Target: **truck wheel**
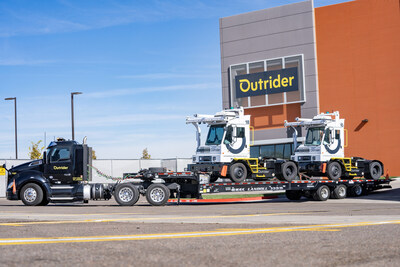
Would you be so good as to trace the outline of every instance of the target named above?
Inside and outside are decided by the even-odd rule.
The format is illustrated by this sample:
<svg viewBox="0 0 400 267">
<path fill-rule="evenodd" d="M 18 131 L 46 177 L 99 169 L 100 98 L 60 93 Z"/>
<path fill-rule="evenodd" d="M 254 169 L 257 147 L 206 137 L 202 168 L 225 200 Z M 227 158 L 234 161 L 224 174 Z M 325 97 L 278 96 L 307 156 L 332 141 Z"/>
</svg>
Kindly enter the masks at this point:
<svg viewBox="0 0 400 267">
<path fill-rule="evenodd" d="M 286 190 L 285 193 L 286 197 L 290 200 L 300 200 L 300 199 L 302 195 L 300 190 Z"/>
<path fill-rule="evenodd" d="M 337 186 L 336 186 L 334 190 L 332 192 L 332 198 L 337 199 L 342 199 L 346 198 L 347 192 L 347 187 L 344 185 L 339 185 Z"/>
<path fill-rule="evenodd" d="M 114 195 L 115 199 L 119 205 L 124 206 L 132 206 L 139 200 L 140 194 L 139 196 L 139 191 L 136 187 L 131 184 L 127 183 L 123 183 L 118 185 L 117 186 L 114 193 Z"/>
<path fill-rule="evenodd" d="M 33 183 L 29 183 L 24 186 L 21 191 L 20 196 L 21 199 L 24 204 L 30 206 L 35 206 L 40 205 L 43 199 L 43 192 L 42 188 L 38 185 Z"/>
<path fill-rule="evenodd" d="M 38 205 L 41 206 L 45 206 L 49 204 L 49 199 L 48 201 L 47 197 L 44 196 L 42 202 Z"/>
<path fill-rule="evenodd" d="M 287 181 L 291 181 L 295 179 L 297 176 L 297 167 L 295 163 L 291 161 L 290 161 L 283 163 L 281 166 L 281 175 L 283 179 Z"/>
<path fill-rule="evenodd" d="M 338 162 L 332 161 L 334 162 L 330 162 L 327 167 L 327 175 L 329 179 L 337 181 L 338 180 L 339 180 L 342 174 L 342 170 L 341 166 Z"/>
<path fill-rule="evenodd" d="M 381 177 L 383 172 L 382 171 L 382 167 L 380 163 L 375 161 L 369 164 L 369 169 L 365 176 L 369 179 L 377 180 Z"/>
<path fill-rule="evenodd" d="M 214 183 L 215 182 L 219 179 L 219 175 L 218 174 L 214 174 L 214 173 L 210 175 L 210 183 Z"/>
<path fill-rule="evenodd" d="M 328 186 L 324 185 L 320 187 L 315 191 L 315 192 L 313 196 L 314 200 L 319 201 L 326 201 L 330 196 L 330 190 Z"/>
<path fill-rule="evenodd" d="M 244 181 L 247 177 L 247 169 L 243 163 L 237 162 L 230 166 L 229 173 L 230 173 L 230 177 L 233 182 L 239 183 Z"/>
<path fill-rule="evenodd" d="M 163 184 L 152 184 L 147 188 L 146 193 L 146 198 L 149 203 L 154 206 L 162 206 L 166 204 L 167 203 L 170 196 L 170 190 Z"/>
<path fill-rule="evenodd" d="M 357 184 L 350 188 L 350 192 L 351 196 L 355 197 L 359 197 L 359 196 L 363 195 L 364 191 L 363 187 Z"/>
</svg>

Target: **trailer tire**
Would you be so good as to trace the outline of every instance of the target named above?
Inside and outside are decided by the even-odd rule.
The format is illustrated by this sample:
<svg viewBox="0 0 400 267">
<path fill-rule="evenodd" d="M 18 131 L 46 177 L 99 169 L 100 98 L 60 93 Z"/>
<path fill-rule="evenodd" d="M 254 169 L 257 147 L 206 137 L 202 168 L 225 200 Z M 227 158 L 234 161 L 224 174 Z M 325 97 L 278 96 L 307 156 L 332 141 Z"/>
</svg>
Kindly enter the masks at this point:
<svg viewBox="0 0 400 267">
<path fill-rule="evenodd" d="M 336 186 L 332 192 L 332 198 L 337 199 L 342 199 L 346 198 L 347 192 L 347 187 L 344 185 L 340 185 Z"/>
<path fill-rule="evenodd" d="M 290 200 L 296 201 L 294 200 L 300 200 L 302 195 L 302 194 L 300 190 L 286 190 L 285 193 L 286 197 Z"/>
<path fill-rule="evenodd" d="M 170 189 L 163 184 L 152 184 L 147 188 L 146 193 L 146 198 L 149 203 L 154 206 L 161 206 L 165 205 L 168 201 L 170 196 Z"/>
<path fill-rule="evenodd" d="M 36 206 L 40 205 L 43 200 L 43 192 L 42 188 L 38 185 L 34 183 L 29 183 L 22 187 L 20 194 L 20 197 L 23 203 L 28 206 Z"/>
<path fill-rule="evenodd" d="M 381 177 L 383 173 L 382 171 L 382 167 L 380 163 L 376 161 L 374 161 L 369 164 L 368 171 L 365 176 L 369 179 L 377 180 Z"/>
<path fill-rule="evenodd" d="M 133 206 L 138 201 L 140 196 L 139 191 L 136 187 L 131 184 L 127 183 L 118 184 L 115 190 L 114 195 L 114 196 L 117 203 L 122 206 Z"/>
<path fill-rule="evenodd" d="M 350 188 L 350 195 L 354 197 L 358 197 L 363 195 L 364 193 L 364 188 L 360 185 L 357 184 Z"/>
<path fill-rule="evenodd" d="M 233 182 L 239 183 L 245 181 L 245 180 L 247 177 L 247 170 L 246 166 L 242 163 L 241 162 L 237 162 L 232 165 L 231 165 L 229 169 L 230 177 Z"/>
<path fill-rule="evenodd" d="M 313 195 L 313 199 L 317 201 L 326 201 L 330 196 L 330 190 L 328 186 L 324 185 L 323 185 L 317 189 L 314 193 Z"/>
<path fill-rule="evenodd" d="M 290 161 L 288 161 L 281 164 L 281 173 L 279 176 L 284 180 L 288 181 L 292 181 L 296 179 L 298 170 L 297 167 L 297 166 L 294 162 Z"/>
<path fill-rule="evenodd" d="M 332 162 L 330 162 L 327 167 L 327 174 L 328 178 L 335 181 L 339 180 L 342 174 L 342 168 L 340 164 L 338 162 L 334 161 Z"/>
</svg>

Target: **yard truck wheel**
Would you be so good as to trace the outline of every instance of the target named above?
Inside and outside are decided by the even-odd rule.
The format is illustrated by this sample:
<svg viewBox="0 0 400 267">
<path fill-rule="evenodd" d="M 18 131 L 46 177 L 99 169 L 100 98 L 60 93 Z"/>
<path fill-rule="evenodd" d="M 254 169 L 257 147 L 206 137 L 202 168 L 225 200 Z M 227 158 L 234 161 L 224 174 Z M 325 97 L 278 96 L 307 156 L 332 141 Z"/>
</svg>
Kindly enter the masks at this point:
<svg viewBox="0 0 400 267">
<path fill-rule="evenodd" d="M 317 189 L 313 195 L 314 200 L 319 201 L 326 201 L 330 196 L 330 190 L 328 186 L 324 185 Z"/>
<path fill-rule="evenodd" d="M 334 190 L 332 192 L 332 198 L 337 199 L 342 199 L 346 198 L 347 192 L 347 187 L 344 185 L 339 185 L 337 186 L 336 186 Z"/>
<path fill-rule="evenodd" d="M 286 197 L 290 200 L 300 200 L 300 199 L 302 195 L 301 191 L 299 190 L 286 190 L 285 193 Z"/>
<path fill-rule="evenodd" d="M 30 206 L 36 206 L 41 204 L 43 199 L 43 192 L 42 188 L 38 185 L 33 183 L 28 183 L 21 189 L 20 196 L 21 199 L 24 204 Z"/>
<path fill-rule="evenodd" d="M 284 180 L 288 181 L 292 181 L 296 179 L 297 175 L 297 167 L 295 163 L 291 161 L 288 161 L 281 164 L 281 176 L 283 179 Z"/>
<path fill-rule="evenodd" d="M 368 171 L 365 176 L 365 177 L 369 179 L 377 180 L 381 177 L 383 172 L 382 171 L 382 167 L 380 163 L 376 161 L 369 163 L 369 166 Z"/>
<path fill-rule="evenodd" d="M 140 196 L 139 191 L 136 187 L 131 184 L 127 183 L 123 183 L 118 185 L 117 186 L 114 193 L 114 195 L 115 199 L 119 205 L 124 206 L 133 206 L 138 201 Z"/>
<path fill-rule="evenodd" d="M 239 183 L 244 181 L 247 177 L 247 169 L 245 165 L 243 163 L 237 162 L 230 166 L 229 171 L 231 180 L 234 182 Z"/>
<path fill-rule="evenodd" d="M 147 188 L 146 193 L 146 198 L 149 203 L 154 206 L 162 206 L 166 204 L 167 203 L 170 196 L 170 190 L 163 184 L 152 184 Z"/>
<path fill-rule="evenodd" d="M 327 167 L 327 174 L 328 178 L 335 181 L 339 180 L 342 174 L 342 169 L 341 165 L 337 162 L 333 161 L 334 162 L 330 162 Z"/>
</svg>

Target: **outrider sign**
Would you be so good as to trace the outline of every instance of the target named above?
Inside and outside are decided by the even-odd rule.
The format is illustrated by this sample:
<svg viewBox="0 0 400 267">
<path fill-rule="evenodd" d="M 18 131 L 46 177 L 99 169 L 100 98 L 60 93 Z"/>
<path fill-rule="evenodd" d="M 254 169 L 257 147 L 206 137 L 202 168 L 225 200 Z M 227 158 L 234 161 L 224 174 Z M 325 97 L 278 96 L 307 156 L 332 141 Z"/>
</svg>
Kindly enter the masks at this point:
<svg viewBox="0 0 400 267">
<path fill-rule="evenodd" d="M 292 68 L 288 68 L 279 70 L 268 71 L 264 72 L 241 75 L 235 76 L 236 93 L 236 97 L 239 98 L 261 95 L 295 91 L 299 90 L 298 71 L 296 67 Z"/>
</svg>

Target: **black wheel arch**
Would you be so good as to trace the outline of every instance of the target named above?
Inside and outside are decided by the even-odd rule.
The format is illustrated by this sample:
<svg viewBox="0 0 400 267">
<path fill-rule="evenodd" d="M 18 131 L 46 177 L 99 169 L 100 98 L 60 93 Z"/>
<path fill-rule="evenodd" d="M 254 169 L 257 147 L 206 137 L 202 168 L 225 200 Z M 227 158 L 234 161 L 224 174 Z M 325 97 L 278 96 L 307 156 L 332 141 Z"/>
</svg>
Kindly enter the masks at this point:
<svg viewBox="0 0 400 267">
<path fill-rule="evenodd" d="M 51 196 L 51 191 L 48 179 L 44 177 L 43 177 L 41 173 L 36 171 L 27 171 L 29 172 L 24 172 L 19 174 L 15 177 L 12 179 L 15 179 L 16 191 L 16 196 L 17 194 L 19 201 L 20 199 L 20 191 L 26 184 L 31 183 L 38 184 L 36 185 L 40 186 L 43 192 L 43 198 L 49 199 L 50 194 Z"/>
</svg>

